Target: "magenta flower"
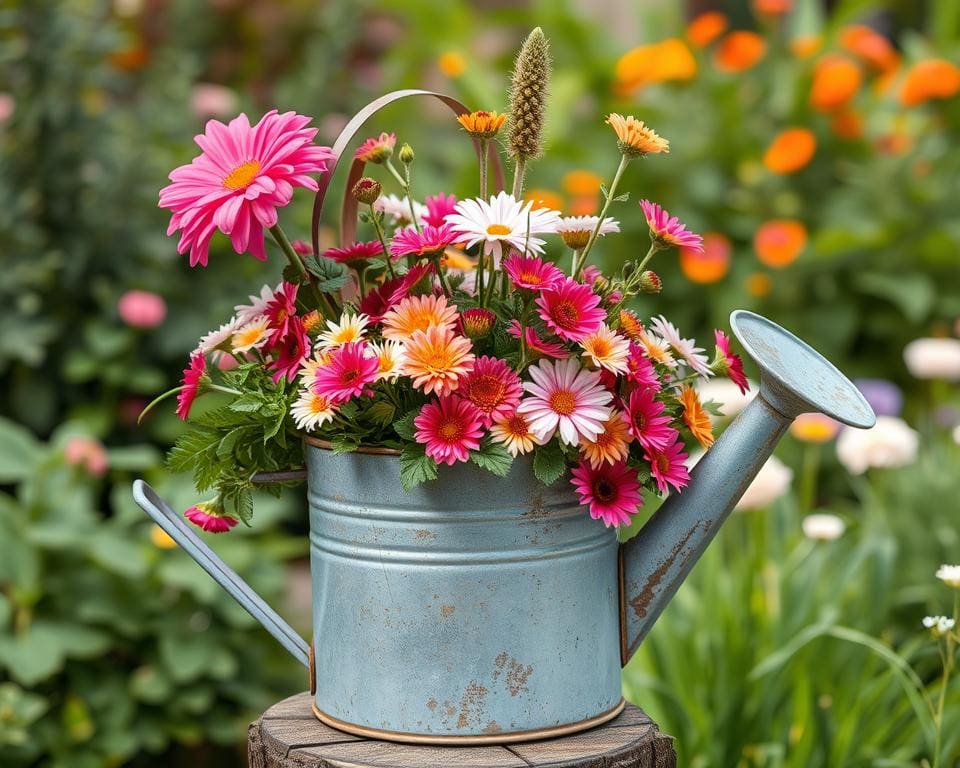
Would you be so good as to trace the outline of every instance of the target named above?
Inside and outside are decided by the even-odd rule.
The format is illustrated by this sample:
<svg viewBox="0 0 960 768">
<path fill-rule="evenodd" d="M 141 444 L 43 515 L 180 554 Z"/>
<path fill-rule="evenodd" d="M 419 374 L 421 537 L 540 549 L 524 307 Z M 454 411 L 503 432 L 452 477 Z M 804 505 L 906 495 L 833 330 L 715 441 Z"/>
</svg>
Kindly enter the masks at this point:
<svg viewBox="0 0 960 768">
<path fill-rule="evenodd" d="M 646 355 L 643 348 L 631 340 L 629 347 L 628 357 L 626 362 L 627 368 L 626 378 L 642 389 L 650 389 L 657 393 L 663 387 L 652 362 Z"/>
<path fill-rule="evenodd" d="M 644 448 L 663 449 L 677 438 L 677 431 L 669 426 L 671 420 L 670 416 L 664 414 L 664 404 L 655 398 L 656 390 L 647 388 L 633 390 L 627 403 L 626 413 L 630 432 L 633 436 Z"/>
<path fill-rule="evenodd" d="M 554 359 L 566 359 L 570 354 L 562 343 L 545 341 L 541 339 L 535 328 L 528 326 L 523 330 L 518 320 L 513 319 L 508 326 L 507 333 L 519 339 L 523 334 L 528 352 L 533 351 L 542 356 Z"/>
<path fill-rule="evenodd" d="M 445 223 L 446 216 L 455 213 L 455 208 L 457 203 L 457 199 L 455 195 L 445 195 L 443 192 L 438 194 L 426 197 L 424 201 L 426 212 L 422 217 L 423 223 L 430 226 L 439 227 Z"/>
<path fill-rule="evenodd" d="M 458 392 L 477 408 L 483 426 L 488 428 L 495 421 L 506 419 L 514 412 L 522 394 L 522 385 L 519 376 L 504 361 L 493 357 L 483 356 L 476 359 L 472 369 L 459 383 Z"/>
<path fill-rule="evenodd" d="M 176 415 L 182 420 L 186 420 L 195 399 L 200 394 L 206 378 L 206 358 L 202 352 L 194 352 L 190 358 L 188 366 L 184 369 L 182 383 L 177 399 Z"/>
<path fill-rule="evenodd" d="M 703 252 L 702 237 L 695 233 L 688 231 L 677 217 L 671 217 L 668 212 L 655 203 L 642 199 L 639 204 L 644 214 L 650 230 L 650 237 L 662 245 L 688 248 L 699 252 Z"/>
<path fill-rule="evenodd" d="M 731 351 L 730 339 L 721 329 L 715 329 L 715 359 L 711 367 L 719 374 L 728 376 L 737 386 L 743 395 L 749 390 L 749 384 L 744 372 L 742 358 Z"/>
<path fill-rule="evenodd" d="M 602 519 L 607 527 L 630 524 L 631 516 L 638 512 L 643 503 L 637 472 L 622 461 L 612 464 L 605 463 L 594 469 L 588 462 L 581 460 L 573 470 L 571 482 L 578 494 L 581 505 L 588 506 L 590 515 L 593 519 Z"/>
<path fill-rule="evenodd" d="M 291 382 L 299 371 L 310 350 L 310 340 L 300 318 L 294 314 L 290 319 L 287 325 L 287 332 L 278 342 L 274 350 L 278 355 L 268 366 L 268 370 L 274 371 L 272 378 L 275 384 L 285 377 Z"/>
<path fill-rule="evenodd" d="M 442 253 L 449 246 L 458 240 L 458 236 L 450 224 L 443 224 L 438 227 L 429 225 L 424 226 L 421 232 L 417 232 L 415 228 L 402 229 L 395 234 L 390 246 L 390 254 L 394 258 L 410 255 L 424 256 Z"/>
<path fill-rule="evenodd" d="M 465 462 L 469 460 L 469 451 L 479 449 L 479 443 L 482 432 L 480 414 L 471 403 L 454 394 L 445 396 L 424 405 L 414 422 L 416 428 L 415 439 L 418 443 L 425 445 L 425 453 L 436 462 L 452 465 L 458 461 Z"/>
<path fill-rule="evenodd" d="M 169 177 L 172 183 L 160 191 L 159 206 L 173 211 L 167 235 L 181 229 L 178 253 L 190 252 L 190 266 L 207 265 L 210 239 L 217 228 L 229 237 L 236 253 L 248 252 L 260 260 L 266 259 L 263 230 L 277 224 L 277 210 L 290 202 L 295 186 L 317 191 L 317 181 L 310 175 L 325 172 L 333 151 L 311 143 L 318 129 L 306 127 L 311 118 L 291 112 L 280 114 L 272 109 L 252 128 L 246 115 L 242 114 L 226 125 L 215 120 L 207 122 L 204 135 L 195 136 L 195 140 L 203 152 L 190 163 L 174 170 Z"/>
<path fill-rule="evenodd" d="M 141 328 L 154 328 L 163 323 L 167 313 L 167 307 L 163 298 L 156 293 L 140 290 L 130 290 L 122 294 L 118 303 L 118 313 L 122 321 L 130 327 Z"/>
<path fill-rule="evenodd" d="M 689 473 L 685 463 L 688 457 L 683 448 L 683 443 L 678 439 L 663 450 L 647 447 L 644 452 L 644 457 L 650 464 L 652 474 L 661 493 L 666 493 L 670 484 L 678 491 L 685 487 L 689 481 Z"/>
<path fill-rule="evenodd" d="M 433 263 L 422 263 L 414 266 L 405 275 L 386 281 L 379 286 L 369 291 L 363 298 L 358 307 L 359 312 L 367 315 L 372 322 L 380 322 L 385 314 L 394 306 L 409 295 L 411 290 L 425 277 L 433 272 Z"/>
<path fill-rule="evenodd" d="M 349 246 L 328 249 L 323 256 L 358 270 L 362 269 L 370 259 L 381 257 L 384 253 L 383 246 L 379 240 L 365 242 L 357 242 Z"/>
<path fill-rule="evenodd" d="M 388 159 L 392 155 L 396 142 L 396 135 L 383 132 L 377 137 L 368 138 L 358 147 L 355 153 L 355 159 L 367 162 L 378 164 L 382 163 Z"/>
<path fill-rule="evenodd" d="M 314 393 L 325 397 L 333 404 L 343 403 L 353 397 L 361 395 L 370 384 L 375 381 L 379 368 L 379 360 L 375 354 L 369 354 L 367 345 L 363 342 L 351 342 L 335 348 L 331 351 L 329 362 L 316 370 L 311 388 Z"/>
<path fill-rule="evenodd" d="M 536 257 L 525 256 L 515 251 L 503 262 L 502 267 L 515 287 L 523 289 L 538 291 L 555 286 L 565 278 L 562 271 L 551 262 L 546 262 Z"/>
<path fill-rule="evenodd" d="M 590 288 L 569 278 L 565 278 L 544 291 L 534 300 L 539 308 L 538 314 L 552 332 L 564 340 L 579 342 L 599 329 L 606 317 L 606 312 L 598 306 L 601 300 Z"/>
<path fill-rule="evenodd" d="M 216 505 L 210 502 L 200 502 L 185 511 L 184 517 L 206 532 L 217 533 L 227 532 L 237 524 L 238 520 L 221 510 L 216 509 Z"/>
<path fill-rule="evenodd" d="M 296 301 L 298 290 L 298 284 L 283 282 L 265 306 L 263 314 L 268 318 L 271 329 L 271 334 L 268 340 L 268 346 L 278 345 L 282 339 L 288 335 L 291 318 L 296 318 Z"/>
</svg>

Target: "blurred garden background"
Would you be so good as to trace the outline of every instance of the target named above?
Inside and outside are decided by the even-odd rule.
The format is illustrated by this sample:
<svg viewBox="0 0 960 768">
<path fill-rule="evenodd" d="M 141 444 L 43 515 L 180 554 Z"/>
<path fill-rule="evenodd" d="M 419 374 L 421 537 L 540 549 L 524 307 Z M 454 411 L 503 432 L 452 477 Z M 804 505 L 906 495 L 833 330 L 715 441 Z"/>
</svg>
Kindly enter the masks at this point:
<svg viewBox="0 0 960 768">
<path fill-rule="evenodd" d="M 453 94 L 473 108 L 504 109 L 512 54 L 531 27 L 541 25 L 551 41 L 555 66 L 547 125 L 548 157 L 528 170 L 528 194 L 572 214 L 594 214 L 617 162 L 607 112 L 635 114 L 672 142 L 669 163 L 653 158 L 632 165 L 620 188 L 631 196 L 611 209 L 626 235 L 604 239 L 601 257 L 608 268 L 647 250 L 646 226 L 635 200 L 651 197 L 706 237 L 706 252 L 657 257 L 664 292 L 635 303 L 642 316 L 667 312 L 686 334 L 706 337 L 740 306 L 763 313 L 805 338 L 859 381 L 882 419 L 875 431 L 858 437 L 815 418 L 799 422 L 624 673 L 625 693 L 675 737 L 683 766 L 915 766 L 933 763 L 939 729 L 939 766 L 960 766 L 960 681 L 941 686 L 947 641 L 922 625 L 924 615 L 952 615 L 960 592 L 933 575 L 941 563 L 960 563 L 960 213 L 960 3 L 952 1 L 705 0 L 474 0 L 3 0 L 0 9 L 0 766 L 242 765 L 246 723 L 271 703 L 306 686 L 301 669 L 133 505 L 129 483 L 141 475 L 181 509 L 195 501 L 190 479 L 165 472 L 162 455 L 182 429 L 171 407 L 160 407 L 140 425 L 136 417 L 155 394 L 174 385 L 197 338 L 228 318 L 238 300 L 277 280 L 281 266 L 234 255 L 226 238 L 214 237 L 209 268 L 192 270 L 165 233 L 169 216 L 156 202 L 169 170 L 190 160 L 205 121 L 280 107 L 313 116 L 326 145 L 365 102 L 397 87 L 425 87 Z M 257 501 L 257 522 L 214 541 L 218 552 L 298 626 L 308 623 L 304 499 L 295 491 Z M 368 132 L 394 131 L 416 149 L 420 190 L 469 193 L 476 170 L 462 134 L 443 107 L 405 102 L 392 107 Z M 286 214 L 288 233 L 309 240 L 310 194 L 302 192 Z M 742 405 L 729 391 L 713 390 L 728 418 Z M 337 245 L 333 215 L 321 231 L 324 246 Z"/>
</svg>

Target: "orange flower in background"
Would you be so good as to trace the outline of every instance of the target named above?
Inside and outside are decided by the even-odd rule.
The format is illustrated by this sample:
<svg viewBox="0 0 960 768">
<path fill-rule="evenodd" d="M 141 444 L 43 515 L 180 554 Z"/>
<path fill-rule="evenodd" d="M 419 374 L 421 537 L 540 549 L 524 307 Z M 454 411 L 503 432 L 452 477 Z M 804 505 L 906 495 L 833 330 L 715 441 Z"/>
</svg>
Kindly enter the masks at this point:
<svg viewBox="0 0 960 768">
<path fill-rule="evenodd" d="M 862 25 L 850 25 L 843 28 L 840 33 L 839 39 L 840 47 L 856 56 L 876 70 L 882 72 L 888 72 L 897 68 L 900 56 L 888 39 L 868 26 Z"/>
<path fill-rule="evenodd" d="M 754 12 L 759 15 L 766 15 L 770 16 L 783 15 L 790 12 L 793 4 L 792 0 L 753 0 L 753 4 Z"/>
<path fill-rule="evenodd" d="M 900 93 L 900 103 L 904 106 L 915 106 L 932 99 L 944 99 L 954 97 L 960 90 L 960 68 L 945 59 L 928 59 L 917 63 L 906 73 Z"/>
<path fill-rule="evenodd" d="M 811 130 L 804 128 L 789 128 L 780 132 L 767 148 L 763 156 L 763 164 L 769 171 L 780 174 L 789 174 L 798 171 L 810 162 L 816 150 L 816 138 Z"/>
<path fill-rule="evenodd" d="M 831 127 L 836 136 L 843 139 L 850 140 L 861 138 L 864 133 L 864 121 L 862 115 L 853 109 L 847 108 L 839 111 L 834 114 L 831 121 Z"/>
<path fill-rule="evenodd" d="M 877 137 L 875 144 L 877 151 L 882 154 L 891 155 L 898 155 L 903 154 L 909 151 L 913 148 L 914 142 L 912 135 L 904 129 L 898 128 Z"/>
<path fill-rule="evenodd" d="M 602 182 L 602 178 L 597 174 L 591 171 L 583 169 L 578 169 L 569 172 L 564 175 L 561 182 L 564 191 L 572 196 L 587 196 L 599 194 Z"/>
<path fill-rule="evenodd" d="M 807 245 L 807 232 L 805 226 L 799 221 L 791 219 L 780 219 L 765 222 L 757 230 L 754 237 L 754 248 L 759 261 L 767 266 L 774 268 L 784 268 L 794 262 Z"/>
<path fill-rule="evenodd" d="M 814 70 L 809 102 L 813 109 L 823 112 L 833 111 L 847 104 L 856 94 L 861 84 L 861 72 L 856 63 L 847 58 L 837 55 L 829 55 L 823 57 L 817 64 Z"/>
<path fill-rule="evenodd" d="M 707 46 L 727 30 L 728 20 L 724 14 L 718 11 L 708 11 L 698 15 L 687 25 L 686 36 L 690 43 L 696 47 L 702 48 Z"/>
<path fill-rule="evenodd" d="M 728 273 L 730 267 L 731 245 L 730 240 L 720 232 L 704 232 L 703 237 L 703 252 L 688 248 L 680 248 L 680 267 L 685 277 L 692 282 L 700 284 L 707 284 L 719 281 Z"/>
<path fill-rule="evenodd" d="M 112 52 L 109 59 L 112 66 L 117 69 L 122 71 L 129 72 L 140 70 L 146 66 L 150 57 L 149 51 L 142 43 L 136 43 L 130 47 Z"/>
<path fill-rule="evenodd" d="M 818 35 L 801 35 L 791 40 L 789 44 L 790 49 L 796 58 L 801 59 L 805 59 L 810 57 L 819 51 L 822 46 L 822 38 Z"/>
<path fill-rule="evenodd" d="M 790 426 L 789 430 L 793 436 L 804 442 L 817 443 L 824 443 L 834 438 L 839 431 L 841 424 L 835 420 L 821 413 L 810 412 L 799 415 Z"/>
<path fill-rule="evenodd" d="M 549 209 L 561 211 L 564 209 L 564 200 L 560 195 L 553 191 L 541 188 L 534 188 L 525 192 L 523 196 L 525 200 L 534 202 L 532 210 Z"/>
<path fill-rule="evenodd" d="M 580 196 L 571 198 L 568 208 L 569 215 L 574 216 L 588 216 L 597 214 L 600 208 L 598 195 L 592 196 Z"/>
<path fill-rule="evenodd" d="M 691 79 L 696 75 L 697 69 L 696 61 L 686 44 L 678 38 L 669 38 L 660 42 L 636 47 L 624 54 L 617 62 L 614 73 L 619 89 L 629 91 L 650 83 L 661 83 L 673 81 L 683 81 Z"/>
<path fill-rule="evenodd" d="M 466 61 L 464 57 L 461 53 L 454 51 L 447 51 L 442 53 L 437 60 L 437 64 L 438 68 L 443 75 L 451 79 L 456 79 L 462 76 L 466 70 Z"/>
<path fill-rule="evenodd" d="M 772 288 L 772 279 L 769 275 L 760 272 L 756 272 L 749 275 L 745 282 L 745 288 L 750 295 L 757 298 L 761 298 L 769 294 Z"/>
<path fill-rule="evenodd" d="M 758 63 L 766 53 L 766 41 L 758 34 L 750 31 L 740 30 L 735 30 L 726 35 L 719 43 L 714 58 L 715 66 L 721 71 L 729 73 L 738 73 L 749 69 Z"/>
</svg>

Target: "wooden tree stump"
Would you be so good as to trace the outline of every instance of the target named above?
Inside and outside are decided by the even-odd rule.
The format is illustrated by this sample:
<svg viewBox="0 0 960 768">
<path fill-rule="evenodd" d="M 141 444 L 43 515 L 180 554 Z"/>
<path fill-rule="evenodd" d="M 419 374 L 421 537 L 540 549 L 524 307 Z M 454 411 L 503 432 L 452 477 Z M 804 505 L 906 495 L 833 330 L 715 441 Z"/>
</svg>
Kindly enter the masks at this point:
<svg viewBox="0 0 960 768">
<path fill-rule="evenodd" d="M 672 738 L 661 733 L 655 723 L 637 707 L 628 704 L 622 714 L 607 723 L 590 730 L 559 738 L 500 746 L 456 747 L 417 746 L 365 739 L 330 728 L 316 719 L 311 710 L 309 693 L 302 693 L 280 702 L 269 709 L 248 730 L 249 768 L 546 768 L 676 768 L 676 759 Z"/>
</svg>

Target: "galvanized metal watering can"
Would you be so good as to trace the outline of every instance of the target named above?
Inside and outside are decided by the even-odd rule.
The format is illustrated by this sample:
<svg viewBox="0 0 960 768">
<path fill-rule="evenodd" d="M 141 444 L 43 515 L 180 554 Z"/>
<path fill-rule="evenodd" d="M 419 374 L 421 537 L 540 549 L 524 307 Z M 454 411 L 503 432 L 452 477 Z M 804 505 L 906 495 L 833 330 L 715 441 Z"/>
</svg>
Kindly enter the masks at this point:
<svg viewBox="0 0 960 768">
<path fill-rule="evenodd" d="M 313 590 L 313 643 L 308 644 L 209 549 L 195 532 L 141 480 L 133 485 L 137 503 L 309 670 L 315 715 L 327 724 L 351 733 L 398 741 L 450 744 L 504 743 L 571 733 L 612 719 L 622 708 L 620 673 L 791 422 L 801 412 L 819 411 L 853 427 L 872 427 L 875 415 L 858 390 L 830 363 L 794 335 L 756 314 L 739 310 L 730 317 L 734 332 L 761 369 L 760 393 L 728 427 L 692 472 L 690 486 L 667 500 L 632 540 L 620 546 L 614 531 L 589 518 L 564 481 L 545 488 L 534 478 L 530 464 L 518 459 L 505 479 L 466 464 L 441 468 L 438 481 L 401 492 L 398 455 L 382 448 L 336 455 L 317 440 L 306 439 Z"/>
</svg>

